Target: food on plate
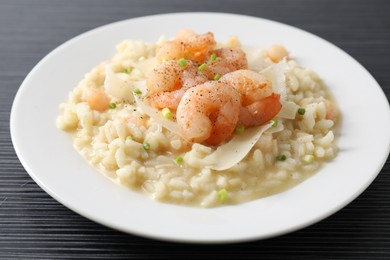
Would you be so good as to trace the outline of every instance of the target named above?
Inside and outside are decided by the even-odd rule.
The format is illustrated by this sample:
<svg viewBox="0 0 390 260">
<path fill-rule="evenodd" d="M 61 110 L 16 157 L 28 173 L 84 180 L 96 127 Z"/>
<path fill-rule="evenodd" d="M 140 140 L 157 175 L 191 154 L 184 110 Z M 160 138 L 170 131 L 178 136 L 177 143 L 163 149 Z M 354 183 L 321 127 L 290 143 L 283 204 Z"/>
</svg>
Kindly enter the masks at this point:
<svg viewBox="0 0 390 260">
<path fill-rule="evenodd" d="M 70 94 L 67 102 L 60 105 L 61 113 L 57 119 L 57 127 L 72 134 L 75 148 L 89 163 L 115 181 L 130 188 L 144 193 L 159 201 L 195 206 L 208 207 L 245 202 L 274 194 L 289 189 L 311 176 L 326 162 L 335 157 L 338 148 L 335 143 L 340 117 L 338 108 L 328 89 L 316 73 L 310 69 L 301 67 L 285 47 L 278 45 L 269 46 L 265 49 L 243 46 L 237 37 L 231 37 L 224 43 L 217 42 L 212 32 L 199 34 L 185 28 L 172 39 L 160 38 L 156 44 L 127 39 L 117 46 L 117 52 L 112 59 L 104 61 L 91 70 Z"/>
</svg>

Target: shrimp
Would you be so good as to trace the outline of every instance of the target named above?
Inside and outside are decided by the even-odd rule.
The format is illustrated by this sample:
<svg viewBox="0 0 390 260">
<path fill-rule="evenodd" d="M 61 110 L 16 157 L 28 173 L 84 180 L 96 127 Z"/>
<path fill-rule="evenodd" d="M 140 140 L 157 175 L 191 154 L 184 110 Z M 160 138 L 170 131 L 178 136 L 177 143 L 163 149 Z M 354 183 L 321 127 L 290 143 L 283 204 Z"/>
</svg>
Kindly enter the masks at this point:
<svg viewBox="0 0 390 260">
<path fill-rule="evenodd" d="M 336 122 L 339 115 L 339 112 L 336 106 L 333 105 L 329 100 L 325 100 L 326 111 L 326 115 L 325 117 L 327 120 L 331 120 L 335 122 Z"/>
<path fill-rule="evenodd" d="M 86 100 L 91 109 L 101 112 L 102 112 L 108 109 L 110 100 L 108 96 L 101 90 L 93 88 L 90 88 L 87 93 Z"/>
<path fill-rule="evenodd" d="M 196 34 L 190 30 L 186 29 L 178 32 L 176 39 L 167 42 L 162 45 L 156 52 L 156 56 L 159 61 L 168 60 L 184 58 L 195 61 L 202 62 L 208 57 L 215 47 L 216 44 L 213 33 L 209 32 L 204 34 Z"/>
<path fill-rule="evenodd" d="M 197 34 L 190 29 L 183 29 L 179 31 L 178 31 L 176 35 L 176 39 L 180 40 L 184 40 L 189 38 L 192 37 L 196 36 Z"/>
<path fill-rule="evenodd" d="M 223 75 L 236 70 L 241 69 L 245 69 L 249 66 L 246 58 L 246 54 L 240 49 L 235 49 L 223 48 L 221 49 L 217 49 L 212 53 L 216 55 L 216 59 L 214 60 L 209 59 L 206 63 L 205 70 L 204 72 L 210 80 L 214 79 L 215 75 L 220 74 L 218 75 Z"/>
<path fill-rule="evenodd" d="M 220 80 L 221 82 L 229 85 L 236 89 L 241 95 L 241 102 L 242 106 L 240 110 L 240 114 L 239 118 L 240 123 L 247 127 L 264 124 L 275 116 L 281 110 L 280 95 L 273 93 L 272 84 L 262 74 L 247 70 L 238 70 L 224 75 Z"/>
<path fill-rule="evenodd" d="M 191 37 L 189 37 L 183 40 L 184 44 L 184 57 L 189 58 L 187 59 L 194 60 L 199 62 L 203 62 L 211 53 L 213 51 L 216 44 L 213 33 L 209 32 L 204 34 L 199 35 L 195 35 Z"/>
<path fill-rule="evenodd" d="M 192 66 L 188 66 L 188 69 L 185 70 L 182 75 L 183 87 L 184 89 L 188 89 L 195 86 L 202 84 L 209 80 L 207 76 L 208 75 L 203 72 L 198 70 L 199 65 L 196 63 L 195 62 Z"/>
<path fill-rule="evenodd" d="M 182 88 L 177 90 L 172 91 L 160 92 L 155 93 L 149 96 L 150 103 L 155 107 L 158 108 L 164 108 L 175 109 L 178 107 L 179 103 L 183 96 L 185 92 L 186 91 Z"/>
<path fill-rule="evenodd" d="M 175 41 L 167 41 L 169 42 L 165 42 L 162 46 L 158 48 L 156 52 L 156 56 L 159 61 L 170 60 L 179 59 L 184 57 L 184 45 L 179 42 Z"/>
<path fill-rule="evenodd" d="M 176 61 L 172 60 L 163 63 L 156 66 L 148 76 L 146 83 L 147 88 L 149 93 L 153 94 L 158 92 L 171 91 L 175 90 L 180 89 L 182 85 L 180 77 L 185 68 L 179 66 Z"/>
<path fill-rule="evenodd" d="M 266 79 L 266 77 L 259 73 L 253 71 L 247 70 L 239 70 L 232 72 L 225 75 L 220 79 L 223 83 L 229 84 L 233 87 L 238 90 L 238 91 L 242 96 L 241 102 L 245 106 L 268 96 L 272 94 L 273 91 L 271 82 Z"/>
<path fill-rule="evenodd" d="M 271 95 L 261 100 L 255 102 L 247 106 L 243 106 L 240 108 L 239 123 L 246 127 L 256 126 L 261 125 L 269 121 L 273 118 L 278 114 L 282 107 L 282 106 L 279 100 L 281 95 L 273 93 Z"/>
<path fill-rule="evenodd" d="M 218 145 L 229 137 L 233 132 L 239 119 L 240 105 L 240 95 L 237 90 L 223 83 L 216 81 L 210 81 L 187 90 L 181 100 L 178 106 L 176 116 L 179 127 L 184 138 L 192 142 L 196 142 L 200 143 L 205 142 L 211 145 Z"/>
<path fill-rule="evenodd" d="M 203 83 L 207 81 L 208 79 L 206 75 L 198 70 L 198 63 L 191 61 L 187 61 L 187 65 L 184 67 L 179 66 L 176 61 L 168 61 L 159 65 L 152 71 L 147 80 L 146 83 L 149 93 L 151 93 L 150 97 L 150 101 L 156 108 L 167 108 L 176 109 L 186 89 L 190 88 Z"/>
<path fill-rule="evenodd" d="M 218 58 L 219 57 L 228 62 L 232 68 L 231 72 L 232 71 L 242 69 L 247 69 L 248 67 L 248 62 L 246 58 L 246 54 L 241 49 L 235 48 L 234 49 L 230 48 L 222 48 L 214 51 Z"/>
</svg>

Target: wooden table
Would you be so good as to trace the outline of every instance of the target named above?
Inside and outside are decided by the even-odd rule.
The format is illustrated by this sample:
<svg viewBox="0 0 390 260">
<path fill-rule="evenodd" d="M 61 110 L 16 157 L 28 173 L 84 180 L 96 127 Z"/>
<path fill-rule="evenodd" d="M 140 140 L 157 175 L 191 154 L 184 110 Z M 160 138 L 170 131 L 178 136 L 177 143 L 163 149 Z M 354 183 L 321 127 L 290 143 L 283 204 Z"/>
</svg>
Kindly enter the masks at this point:
<svg viewBox="0 0 390 260">
<path fill-rule="evenodd" d="M 328 0 L 313 1 L 307 0 L 289 1 L 285 0 L 265 1 L 246 0 L 214 1 L 208 0 L 186 1 L 173 0 L 163 1 L 103 1 L 99 1 L 0 0 L 0 259 L 20 258 L 51 259 L 74 259 L 167 258 L 208 257 L 224 259 L 236 258 L 289 259 L 390 259 L 390 166 L 389 159 L 379 175 L 369 188 L 351 204 L 325 220 L 297 232 L 271 239 L 231 245 L 195 245 L 160 242 L 118 232 L 95 223 L 71 211 L 46 194 L 28 175 L 15 154 L 9 132 L 9 117 L 13 99 L 22 81 L 35 64 L 58 45 L 79 34 L 99 26 L 120 20 L 152 14 L 188 11 L 207 11 L 237 13 L 272 19 L 298 27 L 318 35 L 340 47 L 360 62 L 368 69 L 380 84 L 389 99 L 390 93 L 390 1 L 342 1 Z"/>
</svg>

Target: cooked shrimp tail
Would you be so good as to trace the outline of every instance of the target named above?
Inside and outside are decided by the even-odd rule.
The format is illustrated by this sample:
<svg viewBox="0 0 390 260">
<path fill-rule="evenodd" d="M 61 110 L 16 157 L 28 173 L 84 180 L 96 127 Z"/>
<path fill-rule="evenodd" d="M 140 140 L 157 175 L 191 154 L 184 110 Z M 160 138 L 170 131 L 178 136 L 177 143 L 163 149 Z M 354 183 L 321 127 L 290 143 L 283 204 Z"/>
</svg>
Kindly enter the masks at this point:
<svg viewBox="0 0 390 260">
<path fill-rule="evenodd" d="M 176 115 L 178 124 L 184 137 L 191 142 L 196 142 L 200 143 L 205 142 L 212 145 L 217 145 L 228 138 L 233 132 L 238 120 L 240 108 L 240 94 L 233 88 L 227 85 L 217 81 L 210 81 L 192 88 L 186 91 L 178 106 Z"/>
<path fill-rule="evenodd" d="M 281 95 L 275 93 L 271 93 L 273 94 L 261 100 L 255 102 L 247 106 L 241 107 L 240 111 L 239 122 L 246 127 L 262 125 L 269 121 L 273 118 L 278 114 L 282 107 L 282 106 L 279 100 Z"/>
</svg>

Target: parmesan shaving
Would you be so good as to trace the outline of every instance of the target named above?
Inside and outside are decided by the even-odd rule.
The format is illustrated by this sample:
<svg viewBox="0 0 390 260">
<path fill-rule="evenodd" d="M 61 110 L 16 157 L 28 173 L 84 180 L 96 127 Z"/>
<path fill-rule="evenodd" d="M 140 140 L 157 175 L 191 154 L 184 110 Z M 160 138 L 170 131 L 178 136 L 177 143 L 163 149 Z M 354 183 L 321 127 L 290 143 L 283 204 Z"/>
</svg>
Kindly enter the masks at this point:
<svg viewBox="0 0 390 260">
<path fill-rule="evenodd" d="M 246 47 L 248 48 L 242 48 L 242 49 L 246 54 L 247 59 L 248 63 L 248 67 L 249 69 L 257 72 L 263 70 L 268 67 L 272 64 L 274 63 L 268 59 L 267 58 L 267 54 L 266 50 L 258 49 L 254 48 L 250 48 Z"/>
<path fill-rule="evenodd" d="M 121 100 L 123 100 L 130 103 L 134 101 L 134 99 L 132 93 L 133 85 L 131 80 L 128 74 L 122 73 L 114 73 L 109 65 L 106 68 L 106 74 L 104 84 L 105 91 L 112 97 Z"/>
<path fill-rule="evenodd" d="M 151 72 L 158 64 L 157 58 L 147 58 L 149 59 L 140 60 L 136 65 L 135 63 L 135 68 L 139 70 L 142 74 L 146 76 L 151 73 Z"/>
<path fill-rule="evenodd" d="M 287 64 L 286 60 L 282 60 L 282 61 L 276 64 L 270 66 L 260 72 L 262 74 L 272 83 L 273 88 L 274 92 L 275 92 L 281 95 L 280 100 L 283 101 L 286 99 L 287 93 L 285 75 L 289 68 L 288 64 Z"/>
<path fill-rule="evenodd" d="M 134 83 L 135 89 L 139 89 L 142 93 L 143 96 L 147 93 L 146 82 L 145 80 L 141 81 L 137 81 Z"/>
<path fill-rule="evenodd" d="M 279 120 L 274 119 L 276 122 L 277 120 L 277 126 L 269 127 L 271 128 L 267 129 L 266 133 L 273 133 L 280 132 L 284 130 L 284 126 L 283 121 L 282 119 L 277 119 Z"/>
<path fill-rule="evenodd" d="M 139 108 L 146 114 L 150 117 L 154 119 L 157 123 L 171 132 L 180 136 L 181 136 L 180 130 L 178 124 L 174 121 L 166 119 L 162 116 L 162 112 L 155 108 L 154 108 L 147 104 L 142 100 L 142 98 L 137 95 L 134 95 L 135 100 Z"/>
<path fill-rule="evenodd" d="M 218 147 L 214 152 L 207 156 L 202 160 L 204 166 L 215 170 L 220 171 L 228 169 L 232 167 L 241 161 L 249 152 L 252 148 L 257 142 L 263 133 L 273 125 L 270 123 L 262 126 L 254 127 L 245 130 L 245 132 L 241 134 L 237 134 L 228 142 Z"/>
<path fill-rule="evenodd" d="M 280 100 L 282 107 L 280 111 L 276 117 L 280 118 L 291 119 L 295 119 L 296 114 L 299 106 L 293 102 L 289 101 L 286 101 L 287 94 L 286 81 L 286 73 L 289 69 L 289 66 L 286 60 L 282 60 L 282 61 L 276 64 L 272 65 L 268 67 L 259 73 L 264 75 L 272 84 L 274 92 L 275 92 L 281 95 Z"/>
</svg>

